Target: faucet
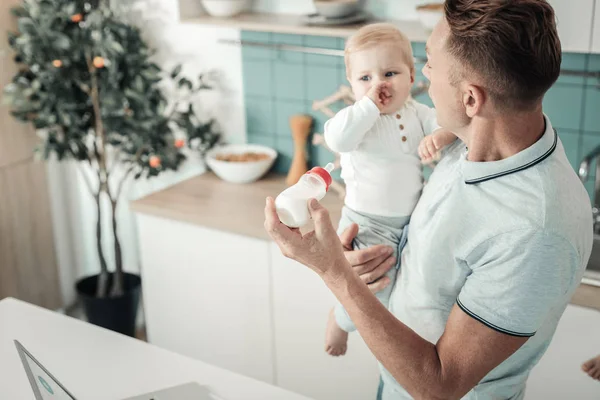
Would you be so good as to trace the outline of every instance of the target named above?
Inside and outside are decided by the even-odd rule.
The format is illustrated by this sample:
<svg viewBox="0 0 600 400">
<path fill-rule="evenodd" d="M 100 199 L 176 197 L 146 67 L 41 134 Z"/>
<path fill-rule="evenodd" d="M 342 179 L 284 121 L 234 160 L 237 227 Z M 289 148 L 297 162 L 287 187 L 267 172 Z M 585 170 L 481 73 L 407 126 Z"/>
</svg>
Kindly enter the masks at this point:
<svg viewBox="0 0 600 400">
<path fill-rule="evenodd" d="M 592 201 L 593 230 L 595 234 L 600 234 L 600 207 L 597 202 L 600 201 L 600 144 L 584 157 L 579 166 L 578 175 L 583 184 L 586 182 L 589 176 L 590 165 L 595 158 L 596 162 L 596 169 L 594 191 Z"/>
</svg>

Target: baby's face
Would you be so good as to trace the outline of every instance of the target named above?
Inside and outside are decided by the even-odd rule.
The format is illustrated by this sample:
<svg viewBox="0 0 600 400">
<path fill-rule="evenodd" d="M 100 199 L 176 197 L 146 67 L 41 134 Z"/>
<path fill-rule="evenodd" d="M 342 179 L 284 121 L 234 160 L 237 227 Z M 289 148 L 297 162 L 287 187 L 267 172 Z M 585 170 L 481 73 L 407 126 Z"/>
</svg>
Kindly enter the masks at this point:
<svg viewBox="0 0 600 400">
<path fill-rule="evenodd" d="M 393 113 L 402 107 L 410 94 L 410 90 L 414 81 L 414 76 L 404 59 L 399 46 L 391 44 L 384 44 L 352 53 L 349 55 L 347 76 L 357 100 L 362 99 L 368 92 L 372 86 L 382 82 L 388 82 L 392 97 L 391 102 L 383 109 L 383 114 Z"/>
</svg>

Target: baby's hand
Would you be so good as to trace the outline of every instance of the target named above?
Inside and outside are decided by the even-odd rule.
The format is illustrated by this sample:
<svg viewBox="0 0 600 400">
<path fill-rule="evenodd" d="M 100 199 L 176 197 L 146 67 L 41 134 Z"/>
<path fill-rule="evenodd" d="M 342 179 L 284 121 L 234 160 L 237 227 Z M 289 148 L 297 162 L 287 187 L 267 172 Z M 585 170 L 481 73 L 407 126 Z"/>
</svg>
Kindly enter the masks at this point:
<svg viewBox="0 0 600 400">
<path fill-rule="evenodd" d="M 383 108 L 389 104 L 391 100 L 391 94 L 389 90 L 389 85 L 387 82 L 383 82 L 376 85 L 372 86 L 367 95 L 377 106 L 380 111 L 383 111 Z"/>
<path fill-rule="evenodd" d="M 429 135 L 422 139 L 418 149 L 418 154 L 421 159 L 423 164 L 430 164 L 440 159 L 440 154 L 435 142 L 435 135 Z"/>
<path fill-rule="evenodd" d="M 429 164 L 435 161 L 439 161 L 440 157 L 441 157 L 440 152 L 446 146 L 454 142 L 458 138 L 453 133 L 444 129 L 439 129 L 422 140 L 419 146 L 418 152 L 423 164 Z"/>
</svg>

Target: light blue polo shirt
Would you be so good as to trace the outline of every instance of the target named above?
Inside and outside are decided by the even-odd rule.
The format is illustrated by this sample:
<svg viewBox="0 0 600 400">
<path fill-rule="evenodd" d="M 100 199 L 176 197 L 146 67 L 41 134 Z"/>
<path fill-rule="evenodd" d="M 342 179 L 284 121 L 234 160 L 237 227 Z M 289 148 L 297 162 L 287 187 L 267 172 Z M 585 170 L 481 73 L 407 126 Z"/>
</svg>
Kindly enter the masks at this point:
<svg viewBox="0 0 600 400">
<path fill-rule="evenodd" d="M 458 141 L 448 148 L 430 178 L 412 215 L 407 244 L 402 253 L 400 273 L 390 299 L 390 311 L 400 320 L 426 340 L 436 343 L 443 333 L 451 308 L 456 304 L 466 313 L 492 329 L 509 335 L 529 337 L 528 341 L 508 359 L 488 374 L 465 398 L 470 399 L 523 399 L 528 373 L 547 349 L 561 316 L 580 281 L 591 252 L 593 238 L 591 205 L 587 193 L 567 160 L 562 144 L 546 117 L 546 132 L 534 145 L 509 158 L 494 162 L 468 162 L 466 145 Z M 382 367 L 383 400 L 411 398 Z"/>
</svg>

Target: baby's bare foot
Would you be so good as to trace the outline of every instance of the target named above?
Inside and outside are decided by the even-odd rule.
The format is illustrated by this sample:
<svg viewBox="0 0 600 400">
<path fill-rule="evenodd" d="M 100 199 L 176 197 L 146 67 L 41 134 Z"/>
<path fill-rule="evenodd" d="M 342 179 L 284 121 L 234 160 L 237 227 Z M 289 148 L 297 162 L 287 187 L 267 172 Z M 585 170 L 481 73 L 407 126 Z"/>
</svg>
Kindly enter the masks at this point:
<svg viewBox="0 0 600 400">
<path fill-rule="evenodd" d="M 329 355 L 334 356 L 341 356 L 346 354 L 347 348 L 348 333 L 340 328 L 337 324 L 335 318 L 334 310 L 332 309 L 329 315 L 326 331 L 326 337 L 325 350 Z"/>
<path fill-rule="evenodd" d="M 596 357 L 589 360 L 582 365 L 582 370 L 587 373 L 590 377 L 596 380 L 600 380 L 600 355 L 596 356 Z"/>
</svg>

